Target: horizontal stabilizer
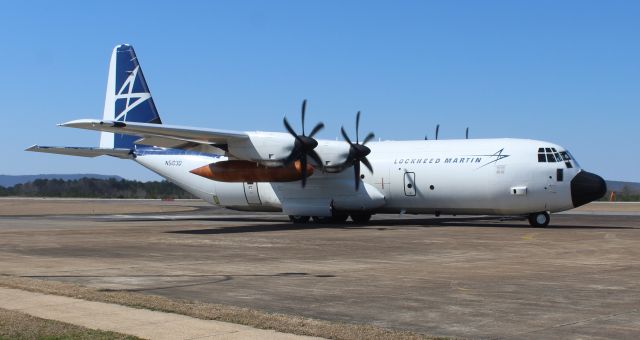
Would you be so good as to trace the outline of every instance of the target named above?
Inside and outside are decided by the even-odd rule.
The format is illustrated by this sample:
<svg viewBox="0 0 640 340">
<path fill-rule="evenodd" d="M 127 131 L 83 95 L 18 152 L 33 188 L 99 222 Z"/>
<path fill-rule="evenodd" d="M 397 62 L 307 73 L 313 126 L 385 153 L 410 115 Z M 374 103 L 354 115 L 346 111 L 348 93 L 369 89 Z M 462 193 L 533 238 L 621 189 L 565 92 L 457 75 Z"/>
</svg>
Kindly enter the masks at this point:
<svg viewBox="0 0 640 340">
<path fill-rule="evenodd" d="M 29 151 L 46 153 L 66 155 L 85 157 L 94 157 L 106 155 L 119 158 L 128 159 L 134 158 L 130 149 L 99 148 L 85 147 L 65 147 L 43 146 L 34 145 L 26 149 L 25 151 Z"/>
<path fill-rule="evenodd" d="M 87 119 L 81 119 L 60 124 L 60 126 L 117 133 L 142 137 L 165 137 L 188 142 L 211 144 L 228 144 L 229 139 L 245 139 L 249 137 L 245 132 L 189 127 L 145 123 L 112 121 L 106 121 Z"/>
</svg>

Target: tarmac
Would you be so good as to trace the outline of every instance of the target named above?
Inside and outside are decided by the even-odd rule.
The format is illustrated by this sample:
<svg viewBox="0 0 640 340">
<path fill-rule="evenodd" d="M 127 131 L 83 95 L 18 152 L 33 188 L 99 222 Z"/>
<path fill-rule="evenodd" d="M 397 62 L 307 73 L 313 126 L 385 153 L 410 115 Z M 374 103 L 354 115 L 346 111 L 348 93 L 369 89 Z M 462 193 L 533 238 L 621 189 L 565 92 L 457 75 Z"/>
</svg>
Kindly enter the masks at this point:
<svg viewBox="0 0 640 340">
<path fill-rule="evenodd" d="M 369 225 L 292 225 L 283 215 L 234 212 L 209 206 L 197 201 L 149 201 L 144 205 L 156 206 L 155 213 L 90 214 L 93 205 L 123 204 L 117 201 L 62 201 L 74 208 L 69 215 L 57 203 L 54 212 L 38 208 L 39 202 L 26 200 L 22 203 L 32 207 L 33 214 L 0 212 L 0 274 L 76 283 L 102 289 L 132 291 L 177 298 L 232 305 L 319 319 L 381 326 L 433 335 L 470 338 L 526 339 L 555 338 L 595 339 L 600 338 L 636 339 L 640 333 L 640 205 L 594 205 L 566 214 L 553 214 L 550 228 L 532 228 L 525 221 L 487 217 L 447 217 L 376 215 Z"/>
</svg>

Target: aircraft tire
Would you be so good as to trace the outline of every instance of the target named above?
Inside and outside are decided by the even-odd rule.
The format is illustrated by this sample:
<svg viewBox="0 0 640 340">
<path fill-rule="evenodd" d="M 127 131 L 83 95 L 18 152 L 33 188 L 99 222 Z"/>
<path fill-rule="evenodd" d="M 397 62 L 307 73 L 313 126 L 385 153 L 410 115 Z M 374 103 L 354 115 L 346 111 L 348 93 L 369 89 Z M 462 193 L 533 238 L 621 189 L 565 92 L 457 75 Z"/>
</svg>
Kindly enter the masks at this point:
<svg viewBox="0 0 640 340">
<path fill-rule="evenodd" d="M 531 226 L 536 227 L 547 227 L 550 221 L 550 217 L 549 213 L 545 212 L 539 212 L 537 213 L 533 213 L 528 216 L 528 219 Z"/>
<path fill-rule="evenodd" d="M 364 224 L 368 222 L 371 218 L 372 214 L 370 213 L 353 213 L 350 215 L 353 222 L 357 224 Z"/>
<path fill-rule="evenodd" d="M 310 216 L 299 216 L 289 215 L 289 218 L 293 223 L 298 224 L 303 224 L 308 222 L 310 218 Z"/>
</svg>

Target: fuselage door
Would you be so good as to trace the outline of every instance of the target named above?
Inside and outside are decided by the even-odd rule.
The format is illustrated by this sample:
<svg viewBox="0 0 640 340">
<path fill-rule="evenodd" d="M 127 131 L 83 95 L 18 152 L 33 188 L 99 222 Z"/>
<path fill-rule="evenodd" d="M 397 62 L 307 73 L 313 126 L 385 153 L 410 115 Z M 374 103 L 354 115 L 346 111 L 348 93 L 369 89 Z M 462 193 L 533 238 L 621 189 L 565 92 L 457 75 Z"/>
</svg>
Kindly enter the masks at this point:
<svg viewBox="0 0 640 340">
<path fill-rule="evenodd" d="M 404 175 L 404 192 L 406 196 L 416 196 L 415 172 L 405 172 Z"/>
<path fill-rule="evenodd" d="M 261 203 L 258 190 L 258 184 L 255 182 L 244 182 L 244 190 L 246 199 L 248 204 L 253 205 L 260 205 Z"/>
</svg>

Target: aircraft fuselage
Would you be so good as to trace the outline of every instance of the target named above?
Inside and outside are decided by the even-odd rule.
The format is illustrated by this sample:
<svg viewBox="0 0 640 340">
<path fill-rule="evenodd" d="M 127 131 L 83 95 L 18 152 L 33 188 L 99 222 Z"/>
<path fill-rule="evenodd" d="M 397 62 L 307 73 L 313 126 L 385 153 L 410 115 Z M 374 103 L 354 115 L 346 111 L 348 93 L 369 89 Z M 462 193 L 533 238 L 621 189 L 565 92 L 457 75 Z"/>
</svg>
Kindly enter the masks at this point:
<svg viewBox="0 0 640 340">
<path fill-rule="evenodd" d="M 357 193 L 353 187 L 353 173 L 348 170 L 335 174 L 323 173 L 319 170 L 309 177 L 305 189 L 300 188 L 299 181 L 283 183 L 260 182 L 256 183 L 215 181 L 190 173 L 194 169 L 208 164 L 228 160 L 223 156 L 169 149 L 141 149 L 136 152 L 136 161 L 193 194 L 213 204 L 239 210 L 256 211 L 283 211 L 280 196 L 303 202 L 306 207 L 310 207 L 309 214 L 325 215 L 333 209 L 346 211 L 367 211 L 373 213 L 398 213 L 520 215 L 543 211 L 556 212 L 574 208 L 577 202 L 585 202 L 585 197 L 576 199 L 575 195 L 599 195 L 598 183 L 592 183 L 593 191 L 572 187 L 572 181 L 582 171 L 577 163 L 563 147 L 544 141 L 516 139 L 476 139 L 472 140 L 399 141 L 370 142 L 371 156 L 374 171 L 363 170 L 361 180 L 364 185 Z"/>
</svg>

